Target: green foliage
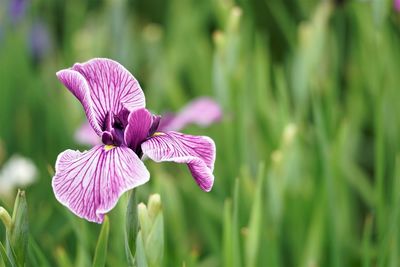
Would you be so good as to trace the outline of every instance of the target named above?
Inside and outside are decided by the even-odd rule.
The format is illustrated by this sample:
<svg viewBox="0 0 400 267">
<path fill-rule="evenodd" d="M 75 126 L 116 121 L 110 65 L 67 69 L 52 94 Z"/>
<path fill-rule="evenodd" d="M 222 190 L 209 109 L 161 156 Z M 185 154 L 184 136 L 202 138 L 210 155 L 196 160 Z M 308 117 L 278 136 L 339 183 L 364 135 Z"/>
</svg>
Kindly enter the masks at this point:
<svg viewBox="0 0 400 267">
<path fill-rule="evenodd" d="M 0 266 L 90 266 L 95 255 L 95 263 L 104 266 L 153 266 L 162 260 L 162 266 L 305 266 L 366 266 L 399 266 L 400 158 L 400 75 L 400 13 L 394 12 L 392 0 L 378 1 L 344 0 L 340 1 L 294 0 L 136 1 L 114 0 L 29 1 L 25 14 L 17 21 L 11 19 L 6 8 L 0 9 L 0 166 L 12 155 L 17 153 L 31 158 L 40 170 L 39 180 L 27 189 L 26 200 L 21 194 L 12 216 L 0 215 L 8 228 L 0 226 Z M 66 149 L 89 149 L 74 142 L 74 132 L 85 119 L 81 105 L 56 79 L 54 72 L 94 57 L 110 57 L 120 62 L 136 76 L 145 92 L 147 107 L 156 113 L 178 110 L 190 100 L 203 95 L 211 96 L 221 104 L 224 114 L 222 121 L 205 129 L 194 125 L 184 129 L 185 133 L 211 136 L 217 145 L 214 188 L 210 193 L 204 193 L 196 185 L 185 166 L 145 162 L 152 176 L 150 182 L 136 189 L 135 194 L 123 196 L 116 207 L 107 215 L 110 221 L 101 226 L 79 219 L 56 201 L 50 184 L 57 155 Z M 33 54 L 30 35 L 32 27 L 39 19 L 47 25 L 51 46 L 41 55 Z M 151 193 L 161 194 L 163 215 L 153 216 L 147 209 L 136 214 L 136 203 L 145 201 Z M 11 212 L 14 199 L 8 195 L 0 195 L 0 205 Z"/>
<path fill-rule="evenodd" d="M 134 266 L 134 257 L 136 249 L 136 241 L 138 229 L 138 222 L 136 190 L 131 190 L 127 206 L 125 224 L 125 251 L 128 263 L 128 266 Z"/>
<path fill-rule="evenodd" d="M 96 247 L 92 266 L 95 267 L 104 267 L 106 263 L 108 247 L 109 231 L 110 227 L 109 224 L 109 220 L 107 216 L 105 216 L 104 220 L 99 236 Z"/>
<path fill-rule="evenodd" d="M 138 216 L 140 229 L 137 234 L 136 245 L 136 251 L 135 256 L 138 267 L 143 267 L 147 266 L 152 267 L 160 266 L 162 263 L 164 251 L 164 222 L 161 204 L 161 200 L 159 194 L 150 195 L 147 207 L 142 202 L 138 206 Z"/>
</svg>

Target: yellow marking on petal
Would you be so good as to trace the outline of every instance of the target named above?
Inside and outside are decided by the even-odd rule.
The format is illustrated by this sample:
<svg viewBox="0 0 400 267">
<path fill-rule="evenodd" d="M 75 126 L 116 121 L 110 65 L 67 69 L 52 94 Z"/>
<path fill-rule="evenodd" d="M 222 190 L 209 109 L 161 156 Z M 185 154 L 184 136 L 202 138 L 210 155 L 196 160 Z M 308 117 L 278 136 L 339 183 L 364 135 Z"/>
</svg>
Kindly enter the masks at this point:
<svg viewBox="0 0 400 267">
<path fill-rule="evenodd" d="M 161 132 L 155 132 L 152 136 L 152 137 L 157 136 L 161 136 L 165 134 Z"/>
<path fill-rule="evenodd" d="M 117 146 L 111 145 L 105 145 L 104 148 L 105 151 L 108 151 L 116 147 Z"/>
</svg>

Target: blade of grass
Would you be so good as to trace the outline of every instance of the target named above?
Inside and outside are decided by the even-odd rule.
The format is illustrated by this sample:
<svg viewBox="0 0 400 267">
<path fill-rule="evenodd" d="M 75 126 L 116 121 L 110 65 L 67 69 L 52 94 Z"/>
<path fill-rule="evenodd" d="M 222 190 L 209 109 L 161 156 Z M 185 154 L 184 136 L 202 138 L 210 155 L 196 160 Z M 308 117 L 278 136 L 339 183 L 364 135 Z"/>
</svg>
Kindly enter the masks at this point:
<svg viewBox="0 0 400 267">
<path fill-rule="evenodd" d="M 37 263 L 36 266 L 49 267 L 51 266 L 48 261 L 47 258 L 44 253 L 39 246 L 33 236 L 31 236 L 29 237 L 28 248 L 28 256 L 30 259 L 30 261 L 34 261 L 33 260 Z"/>
<path fill-rule="evenodd" d="M 15 260 L 9 258 L 9 256 L 8 256 L 5 248 L 1 242 L 0 243 L 0 254 L 4 264 L 5 264 L 6 267 L 17 267 L 16 263 L 15 265 Z"/>
<path fill-rule="evenodd" d="M 373 219 L 372 215 L 368 215 L 366 219 L 365 220 L 363 233 L 362 244 L 362 267 L 371 267 L 372 265 L 372 245 L 373 223 Z"/>
<path fill-rule="evenodd" d="M 256 189 L 251 212 L 247 238 L 245 242 L 246 264 L 247 267 L 257 266 L 257 259 L 259 247 L 261 226 L 262 220 L 262 200 L 263 184 L 265 173 L 265 166 L 262 162 L 259 166 Z"/>
</svg>

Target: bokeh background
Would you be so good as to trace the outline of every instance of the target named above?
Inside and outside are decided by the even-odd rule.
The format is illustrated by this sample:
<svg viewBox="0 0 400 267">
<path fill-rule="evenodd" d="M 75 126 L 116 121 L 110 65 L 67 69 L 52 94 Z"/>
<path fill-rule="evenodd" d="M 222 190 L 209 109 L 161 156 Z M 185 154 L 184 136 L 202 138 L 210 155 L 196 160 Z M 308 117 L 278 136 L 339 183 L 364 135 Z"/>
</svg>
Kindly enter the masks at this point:
<svg viewBox="0 0 400 267">
<path fill-rule="evenodd" d="M 210 96 L 222 106 L 223 120 L 207 128 L 192 126 L 185 129 L 184 133 L 206 135 L 214 138 L 217 148 L 214 189 L 209 193 L 202 192 L 193 181 L 184 165 L 146 162 L 151 174 L 151 181 L 137 189 L 140 201 L 146 201 L 150 193 L 159 193 L 163 202 L 165 226 L 164 266 L 305 266 L 400 266 L 400 138 L 400 16 L 392 0 L 204 0 L 150 0 L 144 1 L 112 0 L 90 1 L 0 0 L 0 166 L 16 153 L 30 158 L 38 168 L 37 180 L 26 188 L 29 208 L 30 240 L 27 266 L 90 266 L 100 227 L 76 217 L 56 201 L 50 186 L 57 154 L 66 149 L 88 149 L 74 141 L 75 130 L 86 120 L 80 104 L 56 79 L 54 72 L 94 57 L 109 57 L 122 63 L 139 81 L 146 95 L 147 107 L 157 113 L 177 111 L 195 97 Z M 110 215 L 110 235 L 107 266 L 126 266 L 124 247 L 124 215 L 127 199 L 125 195 Z M 0 196 L 0 204 L 11 211 L 15 191 Z M 4 239 L 4 228 L 0 226 L 0 239 Z"/>
</svg>

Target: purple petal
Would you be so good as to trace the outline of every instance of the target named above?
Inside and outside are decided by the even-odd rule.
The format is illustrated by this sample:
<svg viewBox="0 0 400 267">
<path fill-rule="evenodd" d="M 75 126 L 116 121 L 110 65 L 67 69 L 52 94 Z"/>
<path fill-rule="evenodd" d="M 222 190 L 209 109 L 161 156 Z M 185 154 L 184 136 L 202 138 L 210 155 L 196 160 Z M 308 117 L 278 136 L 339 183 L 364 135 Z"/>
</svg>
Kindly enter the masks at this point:
<svg viewBox="0 0 400 267">
<path fill-rule="evenodd" d="M 102 131 L 99 123 L 96 117 L 93 107 L 93 103 L 90 96 L 88 84 L 82 75 L 75 71 L 66 69 L 67 70 L 62 70 L 57 72 L 57 76 L 60 81 L 70 90 L 81 103 L 84 108 L 87 118 L 94 131 L 96 132 L 98 136 L 101 136 Z"/>
<path fill-rule="evenodd" d="M 162 117 L 160 126 L 159 130 L 164 131 L 178 131 L 182 129 L 189 124 L 196 124 L 205 127 L 217 121 L 221 118 L 222 114 L 221 108 L 215 101 L 210 98 L 204 97 L 195 100 L 186 105 L 178 114 L 174 116 L 170 114 Z"/>
<path fill-rule="evenodd" d="M 160 124 L 161 118 L 162 117 L 158 115 L 154 115 L 153 113 L 152 118 L 152 124 L 150 128 L 148 136 L 152 136 L 158 129 Z"/>
<path fill-rule="evenodd" d="M 79 143 L 85 145 L 92 145 L 92 146 L 96 145 L 101 144 L 101 140 L 94 131 L 91 126 L 88 122 L 85 122 L 75 133 L 75 140 Z"/>
<path fill-rule="evenodd" d="M 141 145 L 144 154 L 156 162 L 169 161 L 188 164 L 188 166 L 196 182 L 202 190 L 209 192 L 213 185 L 214 180 L 213 171 L 215 159 L 215 145 L 212 139 L 204 136 L 193 136 L 175 132 L 169 132 L 167 133 L 157 133 Z"/>
<path fill-rule="evenodd" d="M 67 207 L 75 214 L 90 221 L 100 223 L 103 221 L 104 214 L 110 211 L 116 204 L 120 196 L 126 191 L 145 183 L 149 180 L 149 173 L 143 163 L 132 150 L 126 147 L 118 147 L 98 145 L 90 150 L 82 153 L 78 151 L 66 150 L 58 156 L 56 164 L 56 172 L 52 182 L 54 192 L 57 200 Z"/>
<path fill-rule="evenodd" d="M 129 112 L 136 109 L 145 107 L 145 96 L 137 80 L 133 77 L 131 73 L 127 70 L 119 63 L 109 59 L 97 58 L 82 64 L 77 63 L 72 68 L 72 70 L 79 72 L 88 83 L 90 94 L 93 104 L 93 108 L 96 114 L 96 118 L 99 125 L 103 125 L 105 119 L 108 113 L 118 115 L 125 107 Z"/>
<path fill-rule="evenodd" d="M 125 131 L 125 142 L 130 149 L 136 150 L 140 144 L 144 140 L 148 137 L 149 132 L 152 126 L 153 116 L 148 110 L 144 109 L 137 109 L 139 110 L 132 111 L 128 119 L 128 125 Z"/>
<path fill-rule="evenodd" d="M 400 0 L 394 0 L 394 7 L 396 11 L 400 12 Z"/>
</svg>

